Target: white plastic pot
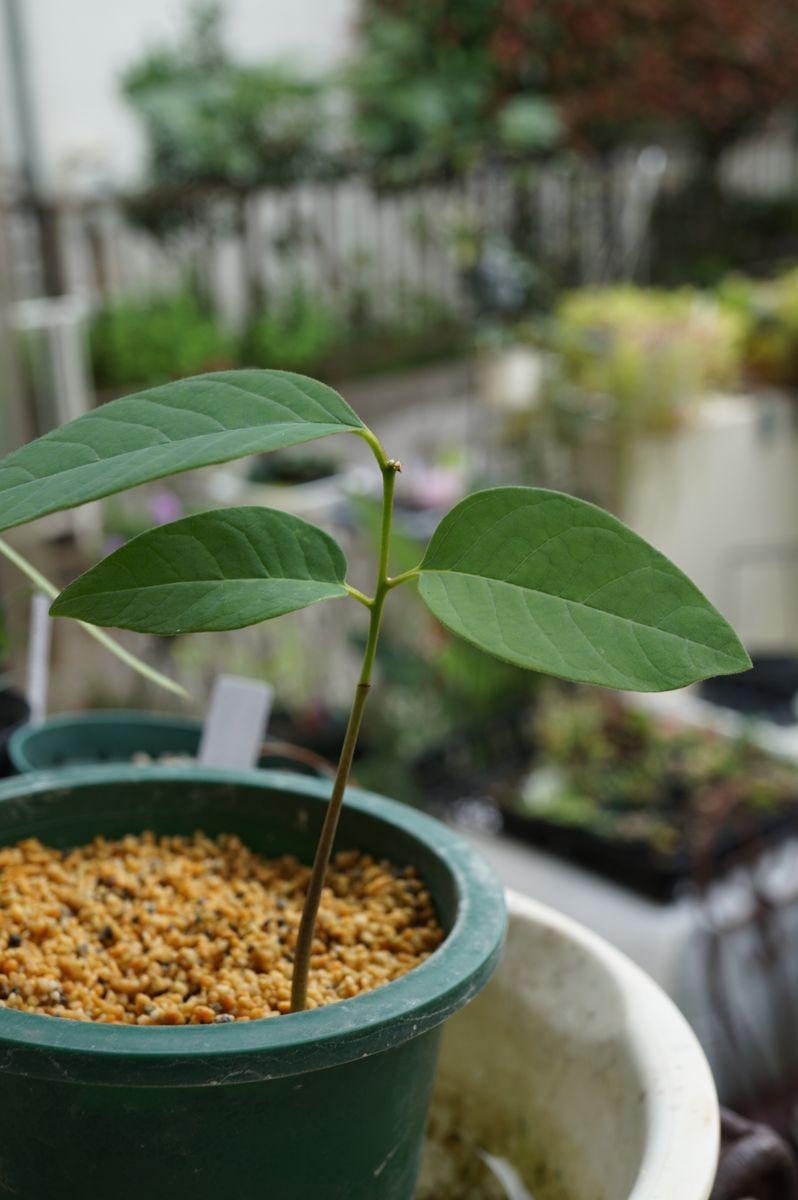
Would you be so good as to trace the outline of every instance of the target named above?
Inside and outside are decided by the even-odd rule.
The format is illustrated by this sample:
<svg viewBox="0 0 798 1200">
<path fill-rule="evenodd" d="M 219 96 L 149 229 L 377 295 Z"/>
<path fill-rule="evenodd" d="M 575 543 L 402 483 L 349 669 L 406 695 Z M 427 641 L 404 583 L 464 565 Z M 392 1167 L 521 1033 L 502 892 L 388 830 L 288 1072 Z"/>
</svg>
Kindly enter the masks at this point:
<svg viewBox="0 0 798 1200">
<path fill-rule="evenodd" d="M 694 1035 L 672 1002 L 643 972 L 612 947 L 576 923 L 521 895 L 509 892 L 509 941 L 499 972 L 480 998 L 451 1021 L 445 1034 L 436 1105 L 436 1127 L 448 1143 L 443 1155 L 433 1146 L 427 1162 L 429 1196 L 461 1195 L 444 1178 L 454 1157 L 452 1147 L 484 1169 L 486 1152 L 504 1161 L 490 1169 L 505 1171 L 505 1186 L 484 1195 L 531 1195 L 541 1200 L 708 1200 L 716 1170 L 719 1134 L 718 1102 L 710 1070 Z M 513 1185 L 516 1169 L 527 1185 Z"/>
<path fill-rule="evenodd" d="M 539 402 L 543 376 L 543 360 L 539 351 L 526 346 L 511 346 L 482 356 L 477 365 L 478 390 L 483 403 L 496 412 L 513 413 L 532 411 Z"/>
</svg>

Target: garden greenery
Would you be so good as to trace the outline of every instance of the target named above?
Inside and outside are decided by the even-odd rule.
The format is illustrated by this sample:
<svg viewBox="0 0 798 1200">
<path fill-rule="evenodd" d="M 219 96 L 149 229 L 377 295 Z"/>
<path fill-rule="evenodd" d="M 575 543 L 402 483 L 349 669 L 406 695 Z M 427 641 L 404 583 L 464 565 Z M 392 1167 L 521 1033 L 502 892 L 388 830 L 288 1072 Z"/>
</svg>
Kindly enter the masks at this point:
<svg viewBox="0 0 798 1200">
<path fill-rule="evenodd" d="M 265 184 L 280 184 L 329 172 L 324 83 L 308 77 L 288 63 L 241 64 L 233 57 L 225 41 L 223 6 L 215 0 L 201 0 L 189 9 L 186 29 L 176 44 L 155 47 L 127 69 L 123 82 L 124 93 L 139 118 L 146 141 L 149 183 L 165 189 L 195 189 L 202 185 L 243 189 Z"/>
<path fill-rule="evenodd" d="M 594 506 L 562 493 L 527 487 L 496 487 L 467 496 L 444 517 L 417 565 L 391 575 L 391 542 L 394 490 L 401 467 L 340 395 L 324 384 L 293 373 L 252 370 L 210 374 L 171 383 L 112 402 L 19 449 L 0 462 L 0 530 L 178 472 L 339 434 L 355 435 L 370 447 L 382 476 L 383 496 L 377 569 L 370 595 L 349 583 L 344 552 L 327 533 L 288 513 L 255 507 L 221 509 L 182 518 L 139 535 L 69 585 L 53 603 L 52 613 L 86 622 L 165 635 L 240 628 L 326 600 L 351 598 L 368 611 L 368 631 L 360 675 L 313 867 L 295 955 L 292 1009 L 304 1009 L 316 915 L 373 671 L 384 606 L 394 588 L 412 583 L 431 612 L 449 629 L 484 650 L 517 665 L 568 679 L 639 691 L 673 689 L 712 675 L 738 672 L 751 664 L 733 630 L 681 571 L 618 520 Z"/>
<path fill-rule="evenodd" d="M 90 347 L 94 380 L 98 387 L 123 389 L 134 381 L 140 386 L 153 385 L 167 380 L 231 365 L 236 355 L 235 339 L 220 327 L 217 321 L 202 309 L 195 295 L 188 289 L 164 295 L 115 301 L 100 310 L 93 319 L 90 331 Z"/>
<path fill-rule="evenodd" d="M 461 353 L 468 337 L 464 323 L 435 295 L 400 287 L 390 298 L 390 315 L 377 318 L 372 297 L 365 292 L 353 295 L 347 312 L 296 278 L 274 294 L 238 335 L 227 330 L 221 320 L 187 287 L 172 292 L 117 299 L 98 309 L 91 321 L 89 342 L 93 380 L 98 387 L 118 394 L 195 374 L 243 366 L 276 368 L 313 374 L 331 380 L 412 368 Z"/>
<path fill-rule="evenodd" d="M 687 0 L 609 0 L 597 5 L 575 0 L 360 0 L 361 42 L 355 64 L 354 93 L 359 105 L 361 139 L 391 166 L 414 153 L 421 165 L 459 166 L 472 149 L 493 151 L 502 148 L 501 135 L 509 124 L 512 142 L 533 150 L 554 142 L 555 119 L 563 137 L 580 149 L 604 150 L 678 130 L 715 155 L 743 132 L 792 102 L 798 55 L 798 12 L 794 0 L 717 0 L 699 6 Z"/>
<path fill-rule="evenodd" d="M 613 417 L 653 431 L 675 428 L 686 411 L 708 392 L 737 386 L 740 378 L 745 331 L 742 316 L 710 295 L 686 288 L 669 291 L 625 284 L 608 287 L 585 288 L 563 293 L 554 308 L 549 343 L 556 356 L 555 386 L 566 387 L 583 395 L 604 397 L 611 403 Z"/>
<path fill-rule="evenodd" d="M 798 268 L 792 267 L 766 280 L 752 279 L 742 275 L 734 275 L 722 281 L 717 290 L 720 302 L 739 317 L 744 329 L 743 360 L 744 371 L 754 382 L 794 390 L 798 384 Z"/>
</svg>

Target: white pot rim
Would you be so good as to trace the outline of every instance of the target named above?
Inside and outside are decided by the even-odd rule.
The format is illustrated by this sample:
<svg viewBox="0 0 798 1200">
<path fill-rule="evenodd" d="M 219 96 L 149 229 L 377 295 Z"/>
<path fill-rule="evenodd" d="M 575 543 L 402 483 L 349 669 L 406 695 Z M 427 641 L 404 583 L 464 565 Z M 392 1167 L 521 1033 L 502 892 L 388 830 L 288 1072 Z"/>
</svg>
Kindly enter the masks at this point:
<svg viewBox="0 0 798 1200">
<path fill-rule="evenodd" d="M 646 1099 L 646 1132 L 645 1147 L 638 1175 L 628 1200 L 708 1200 L 716 1176 L 720 1131 L 719 1105 L 713 1077 L 697 1038 L 673 1002 L 640 968 L 599 936 L 552 909 L 509 889 L 506 895 L 510 919 L 529 920 L 578 945 L 603 965 L 626 1002 L 627 1023 L 626 1040 L 639 1072 Z"/>
</svg>

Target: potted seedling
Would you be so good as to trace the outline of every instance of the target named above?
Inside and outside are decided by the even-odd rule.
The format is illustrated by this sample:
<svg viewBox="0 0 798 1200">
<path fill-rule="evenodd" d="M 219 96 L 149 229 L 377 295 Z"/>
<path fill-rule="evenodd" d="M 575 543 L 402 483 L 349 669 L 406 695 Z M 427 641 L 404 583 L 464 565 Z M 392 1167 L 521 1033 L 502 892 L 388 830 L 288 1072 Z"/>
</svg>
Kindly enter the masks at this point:
<svg viewBox="0 0 798 1200">
<path fill-rule="evenodd" d="M 310 379 L 272 370 L 203 375 L 112 402 L 17 451 L 0 463 L 0 527 L 7 527 L 180 471 L 339 434 L 355 435 L 373 452 L 384 490 L 376 577 L 367 591 L 347 580 L 344 554 L 330 536 L 294 515 L 259 507 L 231 508 L 193 515 L 139 535 L 66 588 L 51 607 L 56 616 L 162 635 L 238 628 L 327 600 L 348 600 L 364 609 L 368 635 L 334 783 L 264 773 L 118 766 L 32 775 L 4 784 L 0 804 L 0 985 L 0 1101 L 3 1111 L 3 1185 L 27 1196 L 113 1189 L 116 1197 L 233 1194 L 238 1198 L 411 1200 L 441 1022 L 480 990 L 498 960 L 504 924 L 502 894 L 488 868 L 454 833 L 416 811 L 346 787 L 372 677 L 384 608 L 397 588 L 415 586 L 426 605 L 455 634 L 521 667 L 617 688 L 660 691 L 747 667 L 748 658 L 732 629 L 679 570 L 614 518 L 589 504 L 546 490 L 504 486 L 470 495 L 442 519 L 418 565 L 391 575 L 392 511 L 400 465 L 336 392 Z"/>
</svg>

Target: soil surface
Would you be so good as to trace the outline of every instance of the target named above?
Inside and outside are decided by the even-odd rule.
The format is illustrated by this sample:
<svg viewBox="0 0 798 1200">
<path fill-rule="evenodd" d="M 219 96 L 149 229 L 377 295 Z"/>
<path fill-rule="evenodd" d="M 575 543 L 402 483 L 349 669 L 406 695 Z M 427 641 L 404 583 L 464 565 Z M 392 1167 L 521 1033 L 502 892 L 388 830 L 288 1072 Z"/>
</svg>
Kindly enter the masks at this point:
<svg viewBox="0 0 798 1200">
<path fill-rule="evenodd" d="M 309 869 L 291 857 L 265 861 L 230 834 L 211 839 L 199 832 L 190 837 L 158 837 L 147 833 L 61 851 L 31 839 L 0 849 L 0 1006 L 62 1018 L 141 1025 L 175 1025 L 250 1020 L 289 1012 L 294 951 Z M 395 979 L 425 960 L 443 940 L 430 895 L 412 867 L 402 868 L 353 851 L 339 852 L 331 866 L 317 924 L 309 992 L 309 1008 L 356 996 Z"/>
</svg>

